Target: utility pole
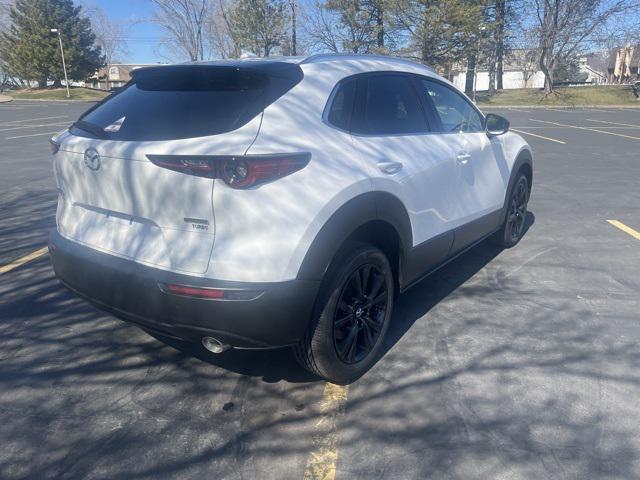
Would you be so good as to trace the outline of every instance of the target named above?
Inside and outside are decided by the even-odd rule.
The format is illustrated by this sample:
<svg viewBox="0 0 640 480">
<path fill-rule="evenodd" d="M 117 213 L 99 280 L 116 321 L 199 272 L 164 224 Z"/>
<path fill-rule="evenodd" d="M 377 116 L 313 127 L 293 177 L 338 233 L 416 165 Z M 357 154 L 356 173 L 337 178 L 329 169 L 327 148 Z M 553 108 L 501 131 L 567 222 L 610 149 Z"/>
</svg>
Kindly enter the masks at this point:
<svg viewBox="0 0 640 480">
<path fill-rule="evenodd" d="M 59 29 L 50 29 L 51 33 L 56 33 L 58 36 L 61 53 L 62 62 L 65 79 L 67 94 L 67 98 L 70 98 L 69 82 L 68 80 L 65 61 L 61 36 Z"/>
</svg>

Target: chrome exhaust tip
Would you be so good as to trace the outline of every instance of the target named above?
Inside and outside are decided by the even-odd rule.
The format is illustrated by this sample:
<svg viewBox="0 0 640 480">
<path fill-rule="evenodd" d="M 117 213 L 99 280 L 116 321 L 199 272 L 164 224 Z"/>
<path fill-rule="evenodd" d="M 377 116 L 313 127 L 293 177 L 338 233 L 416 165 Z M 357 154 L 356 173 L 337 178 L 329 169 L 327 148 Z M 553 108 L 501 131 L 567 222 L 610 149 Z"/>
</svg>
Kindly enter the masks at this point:
<svg viewBox="0 0 640 480">
<path fill-rule="evenodd" d="M 231 347 L 230 345 L 224 344 L 215 338 L 207 336 L 202 338 L 201 342 L 204 348 L 211 352 L 215 354 L 219 354 L 224 352 L 230 349 Z"/>
</svg>

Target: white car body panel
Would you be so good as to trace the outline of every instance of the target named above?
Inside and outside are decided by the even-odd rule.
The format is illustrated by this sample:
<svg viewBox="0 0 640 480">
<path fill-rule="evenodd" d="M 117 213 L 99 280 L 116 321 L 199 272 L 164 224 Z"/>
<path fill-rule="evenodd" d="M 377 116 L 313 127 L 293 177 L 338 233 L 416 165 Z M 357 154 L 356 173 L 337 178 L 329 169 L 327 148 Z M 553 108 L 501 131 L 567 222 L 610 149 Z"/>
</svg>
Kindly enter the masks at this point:
<svg viewBox="0 0 640 480">
<path fill-rule="evenodd" d="M 53 162 L 60 194 L 57 215 L 58 232 L 66 238 L 98 250 L 166 270 L 202 274 L 206 272 L 215 236 L 215 221 L 212 200 L 213 180 L 184 174 L 157 167 L 145 156 L 149 154 L 244 154 L 258 132 L 260 115 L 241 128 L 231 133 L 208 137 L 169 141 L 131 142 L 98 140 L 68 135 Z M 94 147 L 101 156 L 100 170 L 92 171 L 84 164 L 84 151 Z M 186 219 L 195 219 L 204 223 L 194 223 Z"/>
<path fill-rule="evenodd" d="M 345 56 L 302 62 L 304 79 L 242 128 L 229 133 L 207 137 L 158 142 L 117 142 L 74 137 L 66 138 L 54 163 L 60 191 L 57 218 L 58 230 L 64 237 L 99 250 L 162 269 L 185 272 L 214 279 L 253 282 L 280 282 L 295 279 L 313 240 L 330 217 L 344 204 L 363 193 L 377 191 L 390 193 L 400 199 L 409 213 L 414 246 L 503 207 L 512 167 L 517 155 L 529 146 L 515 133 L 489 138 L 484 134 L 432 134 L 385 137 L 353 136 L 323 122 L 323 111 L 336 84 L 344 77 L 368 71 L 397 71 L 437 77 L 429 68 L 406 61 Z M 184 154 L 231 155 L 281 153 L 311 152 L 311 161 L 304 169 L 269 183 L 244 190 L 234 190 L 221 181 L 195 177 L 160 168 L 145 158 L 147 154 Z M 96 148 L 102 157 L 101 171 L 93 172 L 85 167 L 83 156 L 86 148 Z M 394 175 L 381 172 L 379 161 L 399 161 L 404 167 Z M 208 221 L 209 230 L 195 230 L 186 217 Z M 470 149 L 471 159 L 460 165 L 455 156 L 462 149 Z M 121 212 L 124 216 L 109 215 L 107 211 Z"/>
</svg>

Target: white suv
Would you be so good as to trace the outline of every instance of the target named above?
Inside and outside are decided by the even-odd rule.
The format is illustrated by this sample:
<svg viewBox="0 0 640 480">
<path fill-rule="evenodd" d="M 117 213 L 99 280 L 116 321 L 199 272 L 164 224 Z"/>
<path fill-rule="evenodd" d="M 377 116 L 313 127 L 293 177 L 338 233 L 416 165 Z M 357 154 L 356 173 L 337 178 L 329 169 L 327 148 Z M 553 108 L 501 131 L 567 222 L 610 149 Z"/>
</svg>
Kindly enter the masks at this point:
<svg viewBox="0 0 640 480">
<path fill-rule="evenodd" d="M 521 137 L 508 131 L 508 121 L 496 115 L 484 116 L 459 90 L 426 66 L 391 57 L 351 55 L 315 55 L 311 57 L 230 61 L 135 69 L 131 83 L 87 111 L 70 129 L 51 139 L 58 190 L 57 229 L 50 234 L 50 251 L 56 274 L 67 286 L 103 309 L 161 335 L 202 342 L 211 351 L 293 346 L 302 365 L 328 380 L 346 384 L 363 374 L 375 361 L 388 328 L 395 298 L 423 277 L 493 233 L 504 246 L 512 246 L 522 237 L 532 177 L 532 150 Z"/>
</svg>

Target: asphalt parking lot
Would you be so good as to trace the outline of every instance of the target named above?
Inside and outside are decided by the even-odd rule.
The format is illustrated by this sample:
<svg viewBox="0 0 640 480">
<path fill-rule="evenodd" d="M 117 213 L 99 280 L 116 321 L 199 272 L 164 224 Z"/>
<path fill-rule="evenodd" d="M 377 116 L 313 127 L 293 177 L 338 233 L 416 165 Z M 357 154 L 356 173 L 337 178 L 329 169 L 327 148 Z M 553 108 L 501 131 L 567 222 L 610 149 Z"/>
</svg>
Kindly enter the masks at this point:
<svg viewBox="0 0 640 480">
<path fill-rule="evenodd" d="M 444 479 L 555 478 L 640 478 L 640 225 L 640 109 L 590 109 L 498 109 L 532 145 L 536 159 L 527 235 L 516 248 L 503 251 L 481 244 L 404 295 L 398 303 L 385 356 L 361 379 L 347 388 L 328 385 L 297 367 L 290 352 L 230 352 L 218 357 L 195 346 L 161 340 L 97 310 L 71 295 L 55 280 L 46 253 L 0 274 L 0 478 L 334 478 L 440 478 Z M 45 247 L 47 230 L 55 225 L 55 191 L 46 136 L 71 123 L 89 104 L 17 101 L 0 105 L 0 268 Z"/>
</svg>

